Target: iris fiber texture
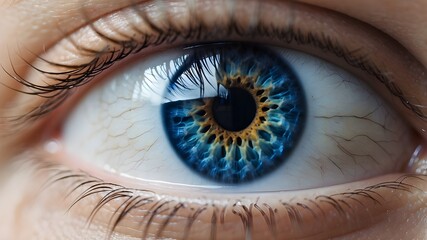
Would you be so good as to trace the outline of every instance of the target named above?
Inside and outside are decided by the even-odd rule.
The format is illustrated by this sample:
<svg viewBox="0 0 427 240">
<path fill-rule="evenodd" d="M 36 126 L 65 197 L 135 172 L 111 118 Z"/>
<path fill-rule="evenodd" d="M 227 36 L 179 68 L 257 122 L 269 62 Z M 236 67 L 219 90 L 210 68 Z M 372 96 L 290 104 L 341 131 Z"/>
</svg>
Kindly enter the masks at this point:
<svg viewBox="0 0 427 240">
<path fill-rule="evenodd" d="M 180 99 L 162 104 L 162 116 L 165 131 L 171 144 L 183 162 L 194 171 L 205 177 L 218 182 L 234 184 L 246 182 L 262 177 L 276 169 L 285 162 L 296 145 L 303 129 L 306 110 L 304 94 L 297 77 L 288 63 L 273 50 L 252 45 L 238 44 L 226 44 L 213 47 L 200 47 L 192 50 L 178 70 L 179 75 L 171 79 L 165 95 L 173 95 L 175 91 L 180 91 L 181 95 L 185 95 L 186 89 L 200 88 L 200 97 L 195 99 Z M 216 90 L 216 96 L 204 96 L 206 86 L 213 86 Z"/>
</svg>

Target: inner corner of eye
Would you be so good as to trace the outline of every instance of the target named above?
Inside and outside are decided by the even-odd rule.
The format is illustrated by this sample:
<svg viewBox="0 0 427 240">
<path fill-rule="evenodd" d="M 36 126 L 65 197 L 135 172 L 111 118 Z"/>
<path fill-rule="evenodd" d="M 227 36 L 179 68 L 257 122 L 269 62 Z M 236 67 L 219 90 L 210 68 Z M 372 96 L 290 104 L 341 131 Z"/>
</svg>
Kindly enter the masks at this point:
<svg viewBox="0 0 427 240">
<path fill-rule="evenodd" d="M 228 43 L 196 45 L 184 50 L 168 50 L 144 59 L 110 77 L 104 84 L 93 89 L 81 100 L 65 122 L 61 140 L 67 153 L 77 159 L 80 166 L 105 170 L 138 180 L 192 186 L 248 189 L 252 191 L 291 190 L 328 186 L 360 180 L 397 171 L 404 161 L 409 159 L 416 145 L 406 123 L 374 92 L 361 81 L 346 71 L 321 59 L 302 52 L 256 44 L 232 42 Z"/>
</svg>

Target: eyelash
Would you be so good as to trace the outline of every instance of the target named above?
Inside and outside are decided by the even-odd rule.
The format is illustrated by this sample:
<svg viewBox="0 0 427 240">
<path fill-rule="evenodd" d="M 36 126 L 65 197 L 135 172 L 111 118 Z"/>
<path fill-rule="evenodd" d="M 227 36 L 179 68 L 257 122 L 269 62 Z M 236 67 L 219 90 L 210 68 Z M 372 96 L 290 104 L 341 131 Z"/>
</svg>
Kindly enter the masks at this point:
<svg viewBox="0 0 427 240">
<path fill-rule="evenodd" d="M 132 41 L 125 41 L 121 42 L 110 38 L 96 29 L 92 23 L 87 23 L 100 37 L 120 46 L 119 50 L 103 51 L 95 51 L 88 49 L 84 49 L 68 37 L 69 41 L 78 49 L 97 56 L 89 63 L 78 66 L 66 65 L 51 62 L 37 55 L 37 58 L 53 66 L 67 68 L 69 71 L 57 72 L 50 72 L 39 69 L 31 63 L 25 62 L 36 71 L 45 75 L 56 82 L 49 85 L 38 85 L 24 78 L 12 67 L 13 72 L 7 74 L 23 86 L 28 87 L 29 91 L 15 90 L 22 93 L 39 96 L 47 99 L 43 104 L 24 115 L 17 117 L 11 120 L 23 127 L 25 123 L 34 121 L 48 114 L 64 102 L 71 95 L 71 90 L 85 85 L 98 75 L 118 61 L 137 53 L 151 46 L 157 46 L 166 43 L 173 43 L 179 39 L 198 41 L 202 42 L 209 38 L 209 31 L 202 32 L 207 26 L 202 25 L 203 21 L 195 20 L 196 25 L 186 30 L 179 30 L 172 27 L 164 30 L 154 25 L 147 16 L 143 19 L 159 33 L 154 40 L 149 41 L 150 35 L 138 42 Z M 323 211 L 319 203 L 326 201 L 343 217 L 345 217 L 344 207 L 351 209 L 349 202 L 353 200 L 360 205 L 359 198 L 369 199 L 381 205 L 379 189 L 390 189 L 411 192 L 418 190 L 415 186 L 404 183 L 407 178 L 419 178 L 413 175 L 406 175 L 393 182 L 384 182 L 363 189 L 326 196 L 321 196 L 302 202 L 293 203 L 281 202 L 282 209 L 276 210 L 266 203 L 253 203 L 249 205 L 242 205 L 237 201 L 218 210 L 218 206 L 212 205 L 202 205 L 193 211 L 192 216 L 188 218 L 187 227 L 184 232 L 185 237 L 191 230 L 192 224 L 203 211 L 212 210 L 212 222 L 211 239 L 215 238 L 215 229 L 217 225 L 222 223 L 220 214 L 225 212 L 227 207 L 237 208 L 230 213 L 239 216 L 245 232 L 251 234 L 252 211 L 259 211 L 270 230 L 274 235 L 276 228 L 274 219 L 280 210 L 286 214 L 292 223 L 296 225 L 301 224 L 301 215 L 304 210 L 316 217 Z M 150 201 L 157 206 L 163 206 L 163 202 L 171 210 L 156 236 L 161 236 L 162 232 L 179 209 L 186 207 L 184 202 L 167 203 L 167 198 L 156 199 L 156 197 L 147 198 L 143 193 L 154 194 L 150 191 L 128 188 L 112 183 L 102 181 L 83 172 L 75 172 L 57 165 L 45 164 L 39 161 L 39 170 L 47 170 L 52 173 L 52 177 L 47 183 L 45 188 L 67 181 L 71 181 L 69 196 L 77 191 L 82 192 L 73 202 L 69 209 L 73 208 L 86 198 L 100 194 L 100 199 L 94 206 L 88 218 L 89 225 L 99 210 L 111 201 L 117 200 L 121 202 L 110 219 L 109 236 L 113 234 L 120 221 L 133 211 L 139 209 Z M 328 36 L 302 32 L 292 25 L 282 29 L 258 25 L 252 32 L 241 31 L 236 22 L 231 21 L 227 29 L 227 34 L 235 34 L 241 37 L 246 37 L 261 34 L 266 37 L 277 39 L 288 44 L 292 42 L 303 45 L 309 45 L 334 54 L 352 66 L 360 69 L 368 73 L 384 84 L 393 95 L 399 97 L 403 104 L 421 118 L 426 118 L 418 107 L 407 101 L 399 87 L 389 80 L 375 64 L 369 61 L 368 56 L 360 55 L 358 51 L 350 50 Z M 147 218 L 154 218 L 162 208 L 154 208 L 141 217 L 141 224 Z M 150 219 L 145 226 L 140 228 L 145 234 L 152 223 Z M 174 26 L 170 21 L 167 26 Z"/>
<path fill-rule="evenodd" d="M 186 216 L 186 227 L 183 233 L 183 240 L 188 237 L 195 221 L 204 212 L 210 212 L 211 227 L 210 238 L 215 239 L 217 227 L 226 222 L 227 214 L 236 215 L 240 220 L 247 239 L 251 239 L 254 213 L 259 212 L 267 225 L 272 236 L 277 236 L 276 216 L 283 213 L 294 227 L 304 224 L 302 216 L 306 213 L 310 214 L 316 219 L 326 216 L 323 205 L 332 206 L 334 211 L 343 219 L 347 218 L 352 212 L 354 204 L 364 206 L 364 199 L 370 200 L 375 205 L 381 205 L 384 198 L 381 193 L 382 189 L 414 193 L 421 190 L 416 186 L 404 182 L 413 179 L 424 181 L 426 180 L 418 175 L 408 174 L 404 175 L 393 181 L 383 182 L 361 189 L 329 195 L 319 195 L 314 198 L 296 202 L 286 202 L 278 200 L 280 208 L 274 208 L 268 203 L 257 202 L 248 204 L 237 200 L 233 203 L 224 205 L 212 203 L 196 203 L 197 207 L 191 206 L 184 201 L 156 195 L 153 191 L 128 188 L 117 184 L 105 182 L 100 179 L 91 176 L 84 172 L 71 170 L 59 165 L 36 159 L 26 162 L 34 167 L 36 172 L 41 172 L 45 175 L 50 176 L 43 187 L 44 191 L 58 184 L 64 187 L 62 183 L 67 182 L 70 190 L 66 195 L 68 199 L 74 193 L 79 192 L 77 197 L 73 198 L 68 212 L 77 207 L 84 200 L 93 196 L 98 196 L 100 200 L 97 200 L 87 218 L 87 226 L 90 226 L 98 213 L 103 207 L 114 201 L 120 203 L 111 210 L 112 214 L 109 220 L 107 238 L 110 238 L 123 219 L 134 211 L 142 210 L 148 204 L 153 205 L 149 210 L 145 209 L 146 214 L 139 214 L 140 222 L 141 239 L 145 239 L 154 218 L 158 215 L 167 216 L 161 224 L 154 237 L 159 238 L 170 222 L 180 209 L 190 209 L 191 213 Z"/>
<path fill-rule="evenodd" d="M 49 113 L 61 105 L 69 96 L 72 90 L 89 83 L 95 77 L 110 67 L 116 62 L 139 52 L 148 47 L 161 45 L 165 43 L 173 43 L 179 39 L 203 42 L 210 38 L 210 31 L 205 31 L 209 27 L 204 25 L 198 15 L 193 13 L 194 25 L 185 30 L 174 28 L 170 18 L 165 20 L 170 28 L 164 29 L 155 25 L 143 11 L 137 12 L 158 35 L 152 40 L 153 36 L 138 32 L 146 37 L 140 41 L 131 40 L 127 41 L 121 41 L 107 36 L 97 29 L 92 22 L 86 24 L 100 37 L 109 42 L 120 46 L 119 50 L 96 51 L 82 48 L 69 37 L 67 39 L 79 50 L 96 56 L 92 61 L 81 65 L 66 65 L 52 62 L 37 56 L 41 61 L 53 66 L 69 69 L 61 72 L 54 72 L 44 71 L 25 61 L 31 68 L 57 82 L 47 85 L 35 84 L 21 76 L 11 64 L 13 73 L 9 72 L 3 67 L 7 74 L 29 90 L 13 89 L 18 92 L 41 97 L 47 99 L 44 103 L 21 116 L 13 118 L 11 122 L 19 126 L 32 122 Z M 422 119 L 427 118 L 419 107 L 406 99 L 402 91 L 394 82 L 390 81 L 374 63 L 370 61 L 368 56 L 358 54 L 359 50 L 350 50 L 328 36 L 303 32 L 291 24 L 285 28 L 279 29 L 272 26 L 264 26 L 260 23 L 248 31 L 241 30 L 232 14 L 226 30 L 226 35 L 235 34 L 240 37 L 261 36 L 279 40 L 288 44 L 294 42 L 300 45 L 309 45 L 334 54 L 345 61 L 351 66 L 363 70 L 377 79 L 396 97 L 398 97 L 405 107 L 409 109 Z M 135 31 L 139 28 L 132 26 Z"/>
</svg>

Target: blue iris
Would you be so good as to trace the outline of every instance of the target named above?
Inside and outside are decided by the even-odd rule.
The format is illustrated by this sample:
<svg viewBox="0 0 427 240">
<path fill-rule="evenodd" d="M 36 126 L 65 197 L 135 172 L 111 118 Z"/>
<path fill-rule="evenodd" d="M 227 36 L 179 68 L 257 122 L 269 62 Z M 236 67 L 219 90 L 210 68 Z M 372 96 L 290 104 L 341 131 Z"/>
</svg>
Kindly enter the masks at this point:
<svg viewBox="0 0 427 240">
<path fill-rule="evenodd" d="M 240 183 L 250 181 L 265 175 L 278 168 L 286 159 L 295 147 L 303 128 L 306 109 L 304 94 L 300 86 L 299 81 L 289 64 L 269 49 L 248 45 L 225 44 L 209 48 L 202 48 L 193 50 L 179 70 L 179 75 L 172 79 L 165 95 L 171 94 L 178 89 L 185 95 L 186 89 L 191 89 L 190 85 L 200 87 L 200 98 L 170 101 L 162 105 L 162 114 L 165 130 L 171 144 L 184 163 L 196 172 L 205 177 L 223 183 Z M 207 84 L 217 87 L 217 95 L 212 97 L 203 97 L 203 89 Z M 215 72 L 211 71 L 208 66 L 214 65 Z M 213 80 L 206 79 L 209 74 L 213 76 Z M 187 76 L 183 78 L 178 76 Z"/>
</svg>

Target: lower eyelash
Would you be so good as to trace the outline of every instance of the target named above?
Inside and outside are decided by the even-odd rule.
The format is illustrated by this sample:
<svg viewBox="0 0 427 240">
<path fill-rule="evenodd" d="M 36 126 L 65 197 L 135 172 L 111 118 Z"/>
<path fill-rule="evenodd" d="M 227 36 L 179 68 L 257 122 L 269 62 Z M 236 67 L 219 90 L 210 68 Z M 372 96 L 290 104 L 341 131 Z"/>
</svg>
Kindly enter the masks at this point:
<svg viewBox="0 0 427 240">
<path fill-rule="evenodd" d="M 156 218 L 162 218 L 162 223 L 156 223 L 158 227 L 154 239 L 164 237 L 164 232 L 173 219 L 177 216 L 180 210 L 190 210 L 190 214 L 186 215 L 186 223 L 182 237 L 185 239 L 189 237 L 195 223 L 202 214 L 208 213 L 210 217 L 210 239 L 215 239 L 218 235 L 218 228 L 227 223 L 227 216 L 237 216 L 243 228 L 242 230 L 247 239 L 252 239 L 254 227 L 254 215 L 260 214 L 271 235 L 277 238 L 279 226 L 277 221 L 279 216 L 287 216 L 292 229 L 297 229 L 307 224 L 303 216 L 310 215 L 319 223 L 332 214 L 328 207 L 332 207 L 336 214 L 345 221 L 350 217 L 357 214 L 354 204 L 368 208 L 365 201 L 369 201 L 376 205 L 381 205 L 385 199 L 379 190 L 386 189 L 414 193 L 421 191 L 417 186 L 406 183 L 407 180 L 416 179 L 424 182 L 426 179 L 419 175 L 407 174 L 400 177 L 394 181 L 383 182 L 361 189 L 329 195 L 320 195 L 313 198 L 295 202 L 279 200 L 274 205 L 267 203 L 259 202 L 259 198 L 254 202 L 244 202 L 240 200 L 234 200 L 226 203 L 212 202 L 201 199 L 183 200 L 168 196 L 161 196 L 152 191 L 127 188 L 117 184 L 109 183 L 79 171 L 70 170 L 61 165 L 51 164 L 41 161 L 37 161 L 37 170 L 50 175 L 44 186 L 45 191 L 57 184 L 69 184 L 66 196 L 73 199 L 68 211 L 79 206 L 85 199 L 96 196 L 98 200 L 87 217 L 87 227 L 91 225 L 99 212 L 113 202 L 120 203 L 113 208 L 111 217 L 108 221 L 108 228 L 107 237 L 111 237 L 123 221 L 131 215 L 142 213 L 138 218 L 142 240 L 146 238 Z"/>
</svg>

